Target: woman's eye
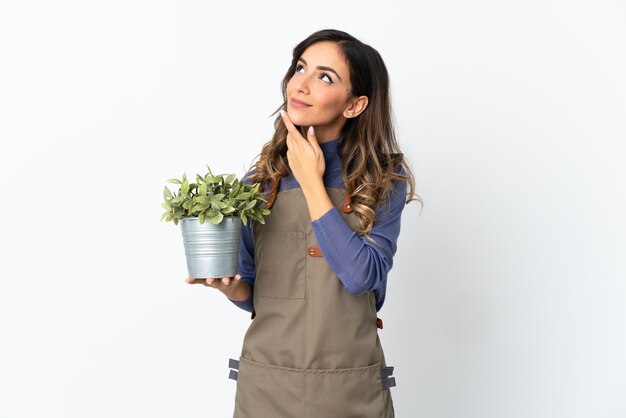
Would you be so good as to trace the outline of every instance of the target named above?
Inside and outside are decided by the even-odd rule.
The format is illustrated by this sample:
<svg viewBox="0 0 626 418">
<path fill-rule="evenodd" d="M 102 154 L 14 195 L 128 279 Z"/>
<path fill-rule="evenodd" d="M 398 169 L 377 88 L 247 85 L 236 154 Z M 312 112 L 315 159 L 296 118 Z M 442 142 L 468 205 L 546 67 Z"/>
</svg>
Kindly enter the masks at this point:
<svg viewBox="0 0 626 418">
<path fill-rule="evenodd" d="M 295 71 L 298 72 L 302 72 L 304 71 L 304 67 L 300 64 L 297 64 L 296 67 Z"/>
<path fill-rule="evenodd" d="M 332 80 L 328 74 L 322 73 L 319 78 L 328 83 L 333 83 L 333 81 Z"/>
</svg>

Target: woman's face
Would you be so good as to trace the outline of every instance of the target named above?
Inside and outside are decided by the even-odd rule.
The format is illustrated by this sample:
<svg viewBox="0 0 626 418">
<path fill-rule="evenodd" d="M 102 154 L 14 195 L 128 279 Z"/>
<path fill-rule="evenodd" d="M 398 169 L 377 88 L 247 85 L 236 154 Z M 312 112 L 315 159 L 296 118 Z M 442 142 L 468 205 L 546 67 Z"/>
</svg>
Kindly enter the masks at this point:
<svg viewBox="0 0 626 418">
<path fill-rule="evenodd" d="M 302 127 L 315 126 L 317 141 L 322 142 L 338 138 L 346 120 L 343 114 L 346 109 L 350 107 L 351 87 L 348 64 L 337 44 L 329 41 L 322 41 L 309 46 L 304 52 L 298 62 L 294 73 L 287 86 L 287 111 L 293 123 Z"/>
</svg>

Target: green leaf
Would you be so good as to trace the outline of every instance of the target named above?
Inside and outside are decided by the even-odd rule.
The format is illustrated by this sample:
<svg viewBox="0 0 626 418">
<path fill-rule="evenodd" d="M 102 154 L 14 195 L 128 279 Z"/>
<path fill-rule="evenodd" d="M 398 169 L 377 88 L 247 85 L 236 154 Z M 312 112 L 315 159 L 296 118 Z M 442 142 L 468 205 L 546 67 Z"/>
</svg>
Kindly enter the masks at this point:
<svg viewBox="0 0 626 418">
<path fill-rule="evenodd" d="M 205 220 L 205 216 L 204 212 L 201 212 L 198 217 L 199 218 L 199 222 L 200 224 L 204 224 Z"/>
<path fill-rule="evenodd" d="M 172 192 L 166 187 L 165 186 L 163 193 L 164 200 L 165 199 L 172 198 Z"/>
<path fill-rule="evenodd" d="M 232 184 L 235 179 L 236 179 L 236 175 L 235 174 L 231 174 L 226 177 L 225 182 L 229 184 Z"/>
<path fill-rule="evenodd" d="M 245 206 L 244 210 L 249 210 L 254 208 L 257 203 L 257 200 L 252 200 Z"/>
<path fill-rule="evenodd" d="M 227 206 L 227 207 L 222 209 L 221 212 L 221 213 L 225 215 L 228 214 L 232 213 L 236 210 L 235 208 L 231 206 Z"/>
<path fill-rule="evenodd" d="M 251 193 L 247 192 L 246 192 L 239 194 L 236 198 L 237 200 L 242 201 L 246 200 L 251 197 Z"/>
<path fill-rule="evenodd" d="M 198 193 L 199 195 L 204 196 L 207 194 L 208 190 L 208 186 L 205 182 L 204 184 L 201 184 L 198 189 Z"/>
<path fill-rule="evenodd" d="M 190 209 L 190 213 L 194 213 L 204 211 L 202 210 L 207 209 L 202 205 L 196 204 Z"/>
<path fill-rule="evenodd" d="M 216 225 L 220 223 L 223 220 L 224 216 L 221 212 L 218 212 L 216 215 L 210 218 L 209 219 L 210 222 Z"/>
<path fill-rule="evenodd" d="M 182 184 L 182 181 L 177 179 L 168 179 L 167 182 L 175 184 Z"/>
<path fill-rule="evenodd" d="M 246 224 L 247 226 L 247 221 L 248 221 L 247 217 L 245 213 L 241 213 L 240 217 L 242 220 L 245 226 Z"/>
<path fill-rule="evenodd" d="M 207 196 L 200 195 L 195 197 L 195 201 L 200 204 L 205 205 L 209 205 L 210 201 L 210 198 Z"/>
</svg>

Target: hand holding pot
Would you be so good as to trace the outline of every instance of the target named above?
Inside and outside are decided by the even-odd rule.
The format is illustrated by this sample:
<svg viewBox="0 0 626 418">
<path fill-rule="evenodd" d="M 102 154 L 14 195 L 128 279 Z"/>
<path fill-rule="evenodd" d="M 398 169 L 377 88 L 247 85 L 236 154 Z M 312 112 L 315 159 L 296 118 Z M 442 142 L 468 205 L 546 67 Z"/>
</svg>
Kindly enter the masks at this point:
<svg viewBox="0 0 626 418">
<path fill-rule="evenodd" d="M 205 286 L 214 288 L 219 290 L 231 300 L 238 301 L 243 301 L 247 300 L 250 294 L 250 286 L 241 280 L 241 276 L 238 274 L 231 278 L 228 277 L 224 278 L 208 278 L 204 279 L 190 278 L 186 278 L 186 282 L 190 284 L 202 284 Z"/>
</svg>

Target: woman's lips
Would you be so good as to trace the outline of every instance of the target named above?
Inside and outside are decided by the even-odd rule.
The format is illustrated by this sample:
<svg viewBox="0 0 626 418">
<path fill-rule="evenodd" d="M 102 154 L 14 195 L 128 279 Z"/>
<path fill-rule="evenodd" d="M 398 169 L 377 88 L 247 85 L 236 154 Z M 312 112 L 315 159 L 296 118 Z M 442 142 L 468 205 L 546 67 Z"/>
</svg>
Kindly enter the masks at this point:
<svg viewBox="0 0 626 418">
<path fill-rule="evenodd" d="M 290 102 L 293 107 L 298 108 L 306 108 L 312 106 L 307 103 L 294 98 L 291 98 Z"/>
</svg>

